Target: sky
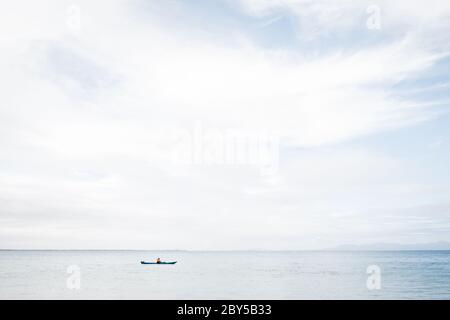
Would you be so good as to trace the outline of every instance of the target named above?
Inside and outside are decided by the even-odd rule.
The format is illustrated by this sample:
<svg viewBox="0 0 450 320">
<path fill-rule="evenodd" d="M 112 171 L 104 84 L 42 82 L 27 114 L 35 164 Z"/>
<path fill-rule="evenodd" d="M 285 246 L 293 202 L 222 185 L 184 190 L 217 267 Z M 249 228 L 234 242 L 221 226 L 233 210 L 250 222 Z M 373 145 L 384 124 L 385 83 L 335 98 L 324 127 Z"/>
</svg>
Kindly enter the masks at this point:
<svg viewBox="0 0 450 320">
<path fill-rule="evenodd" d="M 450 240 L 450 108 L 450 2 L 445 0 L 418 1 L 294 0 L 83 1 L 47 0 L 36 2 L 20 0 L 1 4 L 0 27 L 0 249 L 92 249 L 289 250 L 320 249 L 345 244 L 365 244 L 385 242 L 408 244 Z"/>
</svg>

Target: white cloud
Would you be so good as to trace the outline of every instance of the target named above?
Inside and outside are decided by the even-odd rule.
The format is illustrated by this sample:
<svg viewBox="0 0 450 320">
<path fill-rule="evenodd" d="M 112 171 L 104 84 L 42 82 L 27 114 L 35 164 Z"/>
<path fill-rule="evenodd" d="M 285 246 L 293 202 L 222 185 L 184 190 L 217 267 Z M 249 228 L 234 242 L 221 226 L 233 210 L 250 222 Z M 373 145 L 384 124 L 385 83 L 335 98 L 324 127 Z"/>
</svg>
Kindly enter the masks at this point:
<svg viewBox="0 0 450 320">
<path fill-rule="evenodd" d="M 19 3 L 10 4 L 1 19 L 1 67 L 0 146 L 3 151 L 0 164 L 2 205 L 0 234 L 6 246 L 27 246 L 30 233 L 44 239 L 35 246 L 57 245 L 75 247 L 96 243 L 99 247 L 110 246 L 189 248 L 240 247 L 239 242 L 252 237 L 260 240 L 245 242 L 252 247 L 259 243 L 282 248 L 290 245 L 296 237 L 303 243 L 293 243 L 292 247 L 314 247 L 361 235 L 357 230 L 371 230 L 360 214 L 365 201 L 355 201 L 377 191 L 388 204 L 396 202 L 397 193 L 379 192 L 380 184 L 403 185 L 408 179 L 395 173 L 403 164 L 370 150 L 355 151 L 348 149 L 328 154 L 314 154 L 315 150 L 430 119 L 433 115 L 429 105 L 413 99 L 399 98 L 392 86 L 406 80 L 418 78 L 433 67 L 447 52 L 430 40 L 424 43 L 420 32 L 404 32 L 389 41 L 350 49 L 324 49 L 318 56 L 287 48 L 275 50 L 261 47 L 243 29 L 231 42 L 205 35 L 178 21 L 170 21 L 171 27 L 149 7 L 147 12 L 137 12 L 141 8 L 114 1 L 101 4 L 80 1 L 80 29 L 75 32 L 67 26 L 69 4 L 51 1 L 44 5 Z M 255 168 L 215 165 L 209 166 L 177 167 L 170 162 L 177 130 L 191 130 L 199 120 L 205 128 L 224 132 L 229 129 L 271 132 L 280 136 L 289 147 L 305 148 L 311 152 L 293 164 L 283 157 L 279 176 L 263 178 Z M 360 5 L 345 1 L 342 6 L 329 2 L 282 2 L 245 1 L 249 13 L 264 15 L 273 10 L 290 10 L 302 20 L 300 27 L 318 31 L 313 35 L 320 37 L 320 28 L 349 28 L 355 25 Z M 440 11 L 432 11 L 423 17 L 436 28 L 447 30 Z M 345 224 L 338 218 L 342 212 L 352 212 L 356 225 Z M 179 236 L 169 241 L 161 241 L 161 235 L 175 230 Z M 387 22 L 400 13 L 394 6 L 386 15 Z M 412 9 L 404 13 L 412 19 L 419 11 Z M 101 237 L 115 238 L 107 244 Z M 84 235 L 86 241 L 77 239 L 76 234 Z M 391 23 L 403 23 L 403 16 Z M 205 244 L 205 236 L 214 239 Z M 265 235 L 271 239 L 261 242 Z"/>
</svg>

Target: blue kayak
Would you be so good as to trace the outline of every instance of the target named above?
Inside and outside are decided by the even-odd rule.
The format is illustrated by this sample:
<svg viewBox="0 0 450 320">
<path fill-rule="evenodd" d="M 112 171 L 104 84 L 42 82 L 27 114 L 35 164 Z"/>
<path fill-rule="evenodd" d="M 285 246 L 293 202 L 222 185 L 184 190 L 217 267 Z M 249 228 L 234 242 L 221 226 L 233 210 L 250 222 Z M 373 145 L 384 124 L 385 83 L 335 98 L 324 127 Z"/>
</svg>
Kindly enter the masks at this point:
<svg viewBox="0 0 450 320">
<path fill-rule="evenodd" d="M 170 262 L 159 262 L 161 263 L 153 262 L 149 262 L 141 261 L 141 264 L 176 264 L 177 262 L 178 261 Z"/>
</svg>

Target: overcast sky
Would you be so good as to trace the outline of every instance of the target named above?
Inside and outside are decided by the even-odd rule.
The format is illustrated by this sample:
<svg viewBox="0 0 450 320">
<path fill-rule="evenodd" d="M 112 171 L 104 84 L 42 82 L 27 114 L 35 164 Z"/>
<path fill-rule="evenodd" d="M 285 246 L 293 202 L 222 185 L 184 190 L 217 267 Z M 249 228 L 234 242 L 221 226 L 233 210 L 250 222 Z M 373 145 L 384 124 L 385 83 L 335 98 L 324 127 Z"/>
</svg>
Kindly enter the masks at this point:
<svg viewBox="0 0 450 320">
<path fill-rule="evenodd" d="M 450 74 L 450 2 L 446 0 L 410 1 L 295 0 L 99 1 L 18 1 L 3 2 L 0 13 L 0 248 L 113 249 L 316 249 L 348 243 L 361 244 L 380 242 L 417 243 L 450 240 Z"/>
</svg>

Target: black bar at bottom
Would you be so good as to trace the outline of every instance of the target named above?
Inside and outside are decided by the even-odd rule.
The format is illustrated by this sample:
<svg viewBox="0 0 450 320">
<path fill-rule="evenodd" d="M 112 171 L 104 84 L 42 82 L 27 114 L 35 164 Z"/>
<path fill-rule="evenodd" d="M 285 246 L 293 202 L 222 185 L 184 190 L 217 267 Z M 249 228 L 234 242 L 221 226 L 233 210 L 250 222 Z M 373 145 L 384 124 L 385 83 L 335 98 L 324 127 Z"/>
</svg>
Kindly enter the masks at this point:
<svg viewBox="0 0 450 320">
<path fill-rule="evenodd" d="M 326 317 L 330 318 L 341 317 L 359 319 L 372 318 L 383 319 L 388 316 L 396 315 L 404 317 L 411 316 L 428 317 L 432 314 L 445 314 L 449 309 L 450 301 L 369 301 L 359 300 L 355 301 L 311 300 L 304 301 L 288 300 L 225 300 L 221 301 L 213 300 L 162 300 L 140 301 L 124 300 L 120 301 L 108 300 L 67 301 L 32 300 L 28 301 L 0 301 L 0 309 L 3 314 L 10 314 L 16 316 L 28 316 L 60 319 L 71 318 L 102 317 L 116 317 L 129 319 L 133 317 L 145 318 L 180 319 L 274 319 L 284 318 L 309 319 Z"/>
</svg>

